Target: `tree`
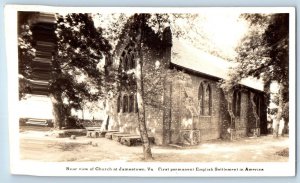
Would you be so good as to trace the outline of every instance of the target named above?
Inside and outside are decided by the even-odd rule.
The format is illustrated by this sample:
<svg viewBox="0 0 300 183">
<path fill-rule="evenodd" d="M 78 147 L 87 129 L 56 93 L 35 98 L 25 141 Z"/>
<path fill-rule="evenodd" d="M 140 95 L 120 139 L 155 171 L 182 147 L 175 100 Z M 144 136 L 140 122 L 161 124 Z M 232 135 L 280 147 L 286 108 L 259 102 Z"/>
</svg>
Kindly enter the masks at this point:
<svg viewBox="0 0 300 183">
<path fill-rule="evenodd" d="M 269 94 L 270 84 L 275 81 L 279 84 L 279 106 L 274 125 L 275 136 L 278 136 L 278 130 L 279 122 L 282 117 L 283 110 L 289 109 L 283 106 L 288 103 L 288 92 L 289 82 L 288 78 L 289 60 L 289 45 L 288 47 L 289 39 L 289 14 L 242 14 L 241 17 L 249 21 L 250 29 L 249 33 L 243 38 L 237 48 L 238 55 L 236 59 L 238 65 L 234 67 L 230 75 L 230 80 L 223 83 L 223 87 L 227 89 L 237 84 L 242 78 L 246 78 L 250 76 L 263 80 L 265 84 L 265 91 Z"/>
<path fill-rule="evenodd" d="M 98 67 L 99 62 L 107 55 L 111 49 L 111 47 L 107 40 L 103 37 L 101 28 L 96 29 L 93 20 L 89 14 L 73 14 L 75 13 L 64 16 L 56 15 L 57 19 L 55 23 L 56 27 L 54 44 L 57 45 L 56 49 L 53 53 L 51 63 L 51 76 L 49 77 L 47 91 L 51 99 L 53 105 L 54 125 L 55 128 L 61 128 L 66 118 L 64 111 L 67 107 L 67 110 L 74 109 L 81 109 L 83 104 L 83 100 L 92 101 L 97 101 L 103 94 L 100 87 L 103 82 L 103 74 Z M 19 40 L 19 50 L 26 53 L 28 50 L 33 49 L 34 45 L 31 41 L 36 41 L 37 38 L 28 36 L 24 38 L 24 32 L 28 31 L 29 33 L 37 24 L 32 24 L 30 28 L 20 33 Z M 27 57 L 25 67 L 20 68 L 20 74 L 28 73 L 25 77 L 29 78 L 33 76 L 33 73 L 28 71 L 32 70 L 31 64 L 35 56 L 31 56 L 23 55 Z M 22 49 L 24 44 L 25 41 L 28 46 L 24 49 Z M 23 62 L 24 59 L 19 59 L 19 62 Z"/>
<path fill-rule="evenodd" d="M 164 101 L 160 100 L 160 96 L 167 90 L 166 85 L 171 80 L 172 76 L 177 75 L 173 72 L 179 73 L 170 69 L 168 63 L 157 63 L 156 67 L 153 63 L 152 67 L 145 67 L 147 62 L 151 62 L 147 56 L 149 49 L 155 49 L 159 53 L 168 46 L 171 47 L 172 43 L 172 35 L 184 37 L 187 39 L 193 40 L 186 35 L 186 27 L 182 28 L 175 23 L 180 20 L 190 20 L 185 24 L 191 28 L 194 27 L 191 23 L 198 15 L 186 14 L 145 14 L 136 14 L 127 17 L 121 14 L 114 20 L 119 23 L 111 23 L 107 30 L 113 33 L 108 36 L 110 40 L 119 42 L 111 45 L 117 45 L 122 43 L 128 36 L 136 45 L 137 56 L 135 57 L 136 61 L 136 66 L 134 70 L 126 71 L 119 71 L 119 84 L 131 82 L 128 80 L 133 80 L 137 97 L 139 128 L 140 133 L 143 144 L 144 160 L 152 159 L 152 156 L 150 144 L 148 136 L 147 123 L 145 116 L 145 107 L 146 105 L 164 109 L 168 104 Z M 166 116 L 172 114 L 166 112 L 164 115 L 164 120 L 169 117 Z M 167 42 L 164 38 L 169 36 L 171 37 Z M 166 35 L 166 30 L 168 30 L 170 35 Z M 170 27 L 173 28 L 171 33 Z M 111 71 L 109 71 L 115 73 L 115 70 Z M 116 17 L 119 15 L 113 15 Z"/>
</svg>

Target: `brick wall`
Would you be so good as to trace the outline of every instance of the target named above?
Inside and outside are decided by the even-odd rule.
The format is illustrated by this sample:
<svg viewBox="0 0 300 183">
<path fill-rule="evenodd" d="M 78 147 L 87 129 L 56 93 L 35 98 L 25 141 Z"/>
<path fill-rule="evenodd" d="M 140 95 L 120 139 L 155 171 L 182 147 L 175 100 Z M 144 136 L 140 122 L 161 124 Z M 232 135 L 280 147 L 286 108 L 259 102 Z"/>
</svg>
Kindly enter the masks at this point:
<svg viewBox="0 0 300 183">
<path fill-rule="evenodd" d="M 161 145 L 166 141 L 169 143 L 181 143 L 181 139 L 180 135 L 182 130 L 200 130 L 200 141 L 204 141 L 208 140 L 217 139 L 221 137 L 225 139 L 230 139 L 230 135 L 227 130 L 230 126 L 230 117 L 227 110 L 227 103 L 223 93 L 220 88 L 218 88 L 216 81 L 202 77 L 185 74 L 186 78 L 184 82 L 178 79 L 176 80 L 173 79 L 171 84 L 167 86 L 172 88 L 167 91 L 167 95 L 170 95 L 171 102 L 169 107 L 171 110 L 171 123 L 169 129 L 164 129 L 164 107 L 154 107 L 147 105 L 146 108 L 146 120 L 149 134 L 155 136 L 156 144 Z M 253 113 L 253 107 L 250 102 L 249 91 L 245 90 L 241 92 L 241 113 L 240 117 L 237 117 L 235 123 L 235 138 L 239 138 L 247 136 L 248 134 L 255 125 L 255 119 Z M 128 114 L 124 113 L 115 113 L 113 117 L 114 122 L 113 129 L 117 129 L 121 131 L 132 133 L 139 134 L 137 113 Z M 200 82 L 205 82 L 210 85 L 212 94 L 212 112 L 210 116 L 200 115 L 199 116 L 198 93 Z M 186 98 L 190 99 L 188 103 L 186 103 Z M 114 111 L 117 111 L 116 107 L 114 107 Z M 163 97 L 163 93 L 162 95 L 159 97 Z M 163 139 L 168 138 L 169 140 Z"/>
<path fill-rule="evenodd" d="M 145 78 L 144 83 L 144 92 L 151 91 L 156 89 L 158 90 L 157 94 L 149 95 L 144 102 L 148 102 L 149 105 L 145 104 L 145 118 L 148 130 L 148 134 L 154 136 L 156 144 L 160 145 L 163 144 L 163 106 L 163 97 L 162 84 L 156 86 L 151 83 L 151 78 L 154 83 L 157 80 L 156 75 L 150 75 L 156 72 L 157 63 L 162 71 L 168 63 L 166 55 L 155 49 L 151 49 L 144 44 L 142 52 L 143 54 L 143 70 Z M 110 129 L 119 130 L 119 131 L 134 134 L 139 134 L 139 130 L 138 113 L 132 112 L 134 113 L 122 112 L 122 108 L 119 113 L 117 110 L 117 100 L 116 98 L 109 101 L 109 106 L 110 106 L 108 110 L 111 117 L 110 123 Z M 129 93 L 135 92 L 134 89 L 125 89 L 125 87 L 121 87 L 119 93 L 122 96 Z M 149 104 L 149 96 L 152 97 L 151 100 L 155 101 Z M 120 46 L 121 49 L 123 49 L 127 46 Z M 114 59 L 119 59 L 118 55 Z M 117 53 L 121 54 L 122 50 Z M 128 40 L 125 44 L 129 44 Z"/>
<path fill-rule="evenodd" d="M 172 96 L 172 111 L 171 138 L 172 143 L 180 143 L 180 131 L 189 129 L 192 130 L 200 130 L 200 140 L 203 141 L 207 140 L 216 139 L 220 137 L 220 101 L 219 94 L 220 96 L 220 90 L 217 86 L 216 80 L 215 81 L 201 77 L 185 74 L 188 79 L 183 82 L 179 80 L 173 81 Z M 199 105 L 198 94 L 199 87 L 201 82 L 204 82 L 210 86 L 211 90 L 212 106 L 211 111 L 211 115 L 203 115 L 199 114 L 200 109 Z M 190 100 L 187 103 L 186 100 Z"/>
</svg>

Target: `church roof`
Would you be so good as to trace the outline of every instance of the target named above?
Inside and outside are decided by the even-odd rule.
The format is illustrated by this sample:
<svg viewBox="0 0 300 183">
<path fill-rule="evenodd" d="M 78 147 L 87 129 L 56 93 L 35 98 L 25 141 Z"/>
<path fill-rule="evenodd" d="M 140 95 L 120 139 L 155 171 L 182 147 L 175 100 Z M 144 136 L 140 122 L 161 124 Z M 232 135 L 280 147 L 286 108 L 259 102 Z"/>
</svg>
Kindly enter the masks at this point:
<svg viewBox="0 0 300 183">
<path fill-rule="evenodd" d="M 189 44 L 185 41 L 177 39 L 173 39 L 173 42 L 171 58 L 171 63 L 203 74 L 222 79 L 228 79 L 229 68 L 234 67 L 234 63 L 225 60 L 216 56 L 210 54 L 193 46 Z M 254 89 L 258 90 L 263 91 L 263 83 L 262 81 L 252 77 L 247 77 L 249 78 L 242 79 L 240 83 L 241 84 Z"/>
</svg>

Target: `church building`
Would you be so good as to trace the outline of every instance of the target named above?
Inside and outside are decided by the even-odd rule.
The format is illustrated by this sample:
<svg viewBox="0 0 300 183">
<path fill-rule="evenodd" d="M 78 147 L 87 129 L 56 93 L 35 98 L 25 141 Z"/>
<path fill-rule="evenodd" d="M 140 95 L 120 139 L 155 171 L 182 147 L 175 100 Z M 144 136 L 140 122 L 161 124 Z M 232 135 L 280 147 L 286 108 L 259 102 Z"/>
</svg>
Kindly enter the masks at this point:
<svg viewBox="0 0 300 183">
<path fill-rule="evenodd" d="M 263 83 L 257 79 L 249 78 L 243 79 L 240 84 L 230 91 L 225 93 L 219 86 L 220 81 L 228 78 L 228 73 L 232 63 L 196 48 L 183 39 L 172 37 L 171 29 L 168 26 L 164 31 L 161 38 L 150 29 L 146 27 L 143 31 L 142 48 L 144 93 L 146 123 L 149 135 L 155 137 L 155 143 L 159 145 L 176 144 L 183 144 L 194 145 L 202 142 L 221 138 L 230 140 L 250 136 L 258 136 L 267 132 L 267 109 L 265 95 L 263 91 Z M 122 81 L 117 95 L 107 102 L 107 106 L 109 119 L 106 125 L 107 129 L 116 130 L 132 134 L 139 134 L 138 112 L 136 94 L 136 87 L 134 79 L 130 79 L 137 65 L 138 54 L 138 45 L 135 40 L 136 34 L 130 34 L 130 30 L 125 30 L 121 37 L 115 51 L 112 59 L 106 63 L 106 68 L 117 68 Z M 158 79 L 162 80 L 159 85 Z"/>
</svg>

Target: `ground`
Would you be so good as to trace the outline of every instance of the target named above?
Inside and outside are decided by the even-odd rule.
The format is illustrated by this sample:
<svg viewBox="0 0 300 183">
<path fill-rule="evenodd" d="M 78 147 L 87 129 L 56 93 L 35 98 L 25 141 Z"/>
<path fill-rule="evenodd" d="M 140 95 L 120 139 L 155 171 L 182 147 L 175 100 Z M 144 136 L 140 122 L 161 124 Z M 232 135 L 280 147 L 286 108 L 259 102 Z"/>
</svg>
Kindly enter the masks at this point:
<svg viewBox="0 0 300 183">
<path fill-rule="evenodd" d="M 121 143 L 104 138 L 88 138 L 84 136 L 78 136 L 75 140 L 68 138 L 57 138 L 53 136 L 47 127 L 28 127 L 20 130 L 20 149 L 21 159 L 26 160 L 33 160 L 54 162 L 71 161 L 83 162 L 84 161 L 117 161 L 138 162 L 143 161 L 142 148 L 141 146 L 135 146 L 129 147 L 119 144 Z M 218 140 L 203 142 L 200 145 L 187 147 L 180 147 L 168 146 L 166 147 L 153 145 L 152 150 L 154 161 L 163 162 L 284 162 L 288 161 L 288 148 L 289 142 L 288 137 L 280 137 L 276 140 L 271 135 L 255 138 L 244 138 L 234 141 L 228 141 Z"/>
</svg>

